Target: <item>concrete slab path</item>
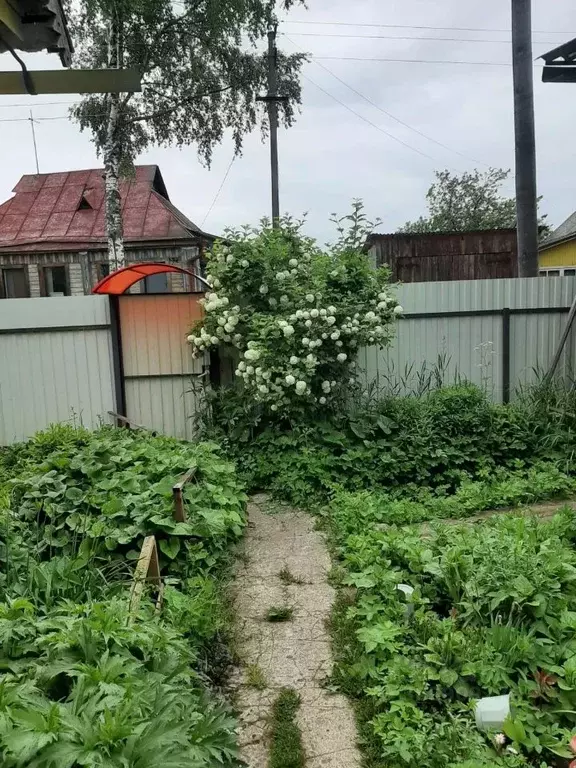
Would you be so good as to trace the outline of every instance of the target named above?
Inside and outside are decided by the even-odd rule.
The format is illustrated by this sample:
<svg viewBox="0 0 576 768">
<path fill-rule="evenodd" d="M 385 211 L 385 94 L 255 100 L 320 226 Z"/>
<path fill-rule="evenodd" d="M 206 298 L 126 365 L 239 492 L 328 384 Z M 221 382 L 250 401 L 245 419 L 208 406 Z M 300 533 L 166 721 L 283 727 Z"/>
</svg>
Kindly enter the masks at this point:
<svg viewBox="0 0 576 768">
<path fill-rule="evenodd" d="M 299 691 L 301 702 L 298 717 L 308 768 L 359 768 L 361 761 L 356 744 L 357 736 L 353 711 L 345 697 L 328 692 L 323 685 L 332 668 L 330 641 L 327 625 L 335 595 L 334 590 L 326 581 L 331 564 L 323 534 L 316 530 L 311 516 L 290 509 L 278 510 L 263 496 L 253 497 L 248 507 L 248 528 L 238 564 L 234 586 L 234 598 L 238 627 L 238 654 L 241 662 L 233 681 L 240 713 L 240 755 L 249 768 L 267 768 L 269 746 L 268 719 L 271 707 L 281 688 L 289 687 Z M 265 620 L 268 609 L 286 605 L 294 610 L 290 621 L 274 623 Z M 250 685 L 250 668 L 258 670 L 266 687 L 259 690 Z M 291 584 L 289 574 L 300 582 Z M 279 575 L 284 569 L 284 579 Z"/>
</svg>

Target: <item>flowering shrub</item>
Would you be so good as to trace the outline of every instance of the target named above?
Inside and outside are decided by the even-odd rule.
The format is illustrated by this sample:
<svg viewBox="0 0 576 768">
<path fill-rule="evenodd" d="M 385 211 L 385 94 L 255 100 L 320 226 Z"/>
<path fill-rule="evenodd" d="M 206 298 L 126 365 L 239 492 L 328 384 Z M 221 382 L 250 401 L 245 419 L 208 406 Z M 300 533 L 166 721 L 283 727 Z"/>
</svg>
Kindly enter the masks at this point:
<svg viewBox="0 0 576 768">
<path fill-rule="evenodd" d="M 356 352 L 365 344 L 386 345 L 393 334 L 393 320 L 403 312 L 390 290 L 387 269 L 373 270 L 361 248 L 366 231 L 357 223 L 363 219 L 360 203 L 352 215 L 353 230 L 328 251 L 321 250 L 312 239 L 303 236 L 289 219 L 277 231 L 266 227 L 230 233 L 228 242 L 216 243 L 207 258 L 208 270 L 207 280 L 214 287 L 203 300 L 205 316 L 193 329 L 188 339 L 196 356 L 221 345 L 233 345 L 239 353 L 236 375 L 243 380 L 246 390 L 256 401 L 283 412 L 297 405 L 316 405 L 327 407 L 356 380 Z"/>
</svg>

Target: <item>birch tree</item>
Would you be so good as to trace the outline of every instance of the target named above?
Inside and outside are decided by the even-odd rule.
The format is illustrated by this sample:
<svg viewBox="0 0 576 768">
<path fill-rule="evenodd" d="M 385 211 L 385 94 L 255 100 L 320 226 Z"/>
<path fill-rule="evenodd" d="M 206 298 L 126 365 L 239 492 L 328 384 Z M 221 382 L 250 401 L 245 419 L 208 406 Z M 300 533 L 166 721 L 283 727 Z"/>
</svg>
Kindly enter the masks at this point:
<svg viewBox="0 0 576 768">
<path fill-rule="evenodd" d="M 209 165 L 214 147 L 230 130 L 237 153 L 241 150 L 243 137 L 260 123 L 265 131 L 264 108 L 255 100 L 265 86 L 267 63 L 263 46 L 256 45 L 264 37 L 275 13 L 275 0 L 106 0 L 69 0 L 69 12 L 76 48 L 74 66 L 89 68 L 136 68 L 142 74 L 143 92 L 136 94 L 87 95 L 70 111 L 83 130 L 91 131 L 98 153 L 103 159 L 105 172 L 106 216 L 109 259 L 114 269 L 125 265 L 119 181 L 122 174 L 129 173 L 136 156 L 152 146 L 175 146 L 196 145 L 201 161 Z M 279 91 L 288 100 L 280 102 L 280 115 L 286 126 L 291 125 L 301 100 L 299 73 L 305 55 L 296 54 L 279 56 Z M 298 0 L 282 0 L 281 7 L 286 8 Z"/>
</svg>

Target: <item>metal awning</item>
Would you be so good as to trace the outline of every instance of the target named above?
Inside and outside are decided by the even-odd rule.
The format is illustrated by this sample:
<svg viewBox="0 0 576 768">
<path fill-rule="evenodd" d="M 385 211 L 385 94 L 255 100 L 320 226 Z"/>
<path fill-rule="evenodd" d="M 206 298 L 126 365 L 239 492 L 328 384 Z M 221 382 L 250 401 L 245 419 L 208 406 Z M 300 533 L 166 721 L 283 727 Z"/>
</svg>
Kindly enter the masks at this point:
<svg viewBox="0 0 576 768">
<path fill-rule="evenodd" d="M 567 82 L 576 83 L 576 37 L 574 39 L 542 55 L 545 62 L 543 74 L 543 82 Z"/>
<path fill-rule="evenodd" d="M 66 23 L 66 19 L 62 5 L 61 0 L 0 0 L 0 53 L 13 49 L 29 52 L 45 51 L 59 54 L 62 63 L 66 68 L 70 66 L 73 47 Z"/>
<path fill-rule="evenodd" d="M 148 276 L 164 273 L 179 273 L 188 275 L 198 280 L 210 288 L 210 285 L 199 275 L 185 268 L 166 263 L 145 263 L 135 264 L 122 268 L 105 277 L 96 284 L 91 293 L 96 294 L 123 295 L 132 285 Z"/>
</svg>

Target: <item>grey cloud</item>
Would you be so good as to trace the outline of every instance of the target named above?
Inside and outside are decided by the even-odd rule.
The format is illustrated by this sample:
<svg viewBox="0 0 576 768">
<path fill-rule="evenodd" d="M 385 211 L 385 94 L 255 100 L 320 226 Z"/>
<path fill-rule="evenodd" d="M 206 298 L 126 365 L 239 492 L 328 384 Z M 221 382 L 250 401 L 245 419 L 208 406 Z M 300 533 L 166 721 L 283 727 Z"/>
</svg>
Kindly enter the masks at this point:
<svg viewBox="0 0 576 768">
<path fill-rule="evenodd" d="M 436 168 L 472 169 L 478 160 L 489 165 L 514 168 L 512 68 L 456 65 L 412 64 L 319 60 L 344 81 L 405 122 L 460 153 L 445 150 L 388 118 L 311 61 L 304 74 L 332 95 L 326 95 L 305 79 L 303 111 L 293 129 L 280 133 L 281 207 L 296 216 L 308 210 L 307 230 L 323 242 L 333 234 L 328 218 L 331 211 L 346 212 L 353 197 L 363 197 L 369 216 L 384 218 L 382 229 L 390 231 L 424 211 L 424 196 Z M 506 39 L 507 34 L 412 30 L 393 30 L 284 24 L 281 29 L 302 48 L 320 56 L 465 60 L 510 62 L 508 45 L 297 36 L 296 32 L 379 34 Z M 542 85 L 540 70 L 535 71 L 539 188 L 552 223 L 557 224 L 576 208 L 576 148 L 572 139 L 576 117 L 576 86 Z M 509 0 L 485 0 L 481 3 L 457 0 L 356 1 L 309 0 L 309 10 L 295 9 L 291 18 L 458 27 L 509 28 Z M 226 226 L 254 222 L 269 212 L 269 177 L 268 148 L 257 133 L 247 138 L 242 156 L 235 161 L 225 185 L 204 227 L 219 234 Z M 210 171 L 199 164 L 193 148 L 154 150 L 138 160 L 160 164 L 173 202 L 195 221 L 201 223 L 227 170 L 233 150 L 230 140 L 216 150 Z M 66 120 L 44 121 L 36 127 L 42 172 L 93 166 L 97 161 L 88 137 Z M 0 177 L 0 200 L 6 199 L 21 174 L 35 171 L 29 124 L 0 122 L 0 145 L 3 153 Z M 576 30 L 576 10 L 571 0 L 534 0 L 534 29 L 565 31 L 565 35 L 535 34 L 536 41 L 563 40 Z M 422 156 L 392 140 L 337 103 L 334 97 L 393 135 L 433 158 Z M 27 117 L 27 109 L 1 108 L 4 103 L 17 103 L 15 97 L 0 97 L 0 118 Z M 37 117 L 65 115 L 65 106 L 35 107 Z M 58 66 L 53 57 L 32 56 L 35 66 Z M 534 43 L 535 56 L 552 47 L 543 42 Z M 288 40 L 280 40 L 287 50 L 295 50 Z M 5 55 L 1 63 L 13 69 Z M 513 194 L 513 181 L 505 189 Z"/>
</svg>

